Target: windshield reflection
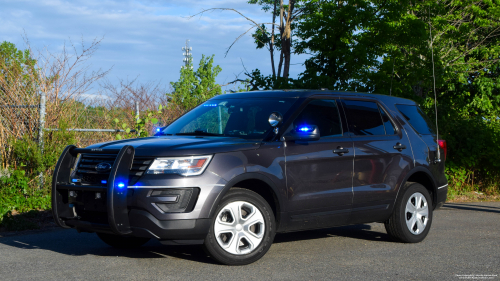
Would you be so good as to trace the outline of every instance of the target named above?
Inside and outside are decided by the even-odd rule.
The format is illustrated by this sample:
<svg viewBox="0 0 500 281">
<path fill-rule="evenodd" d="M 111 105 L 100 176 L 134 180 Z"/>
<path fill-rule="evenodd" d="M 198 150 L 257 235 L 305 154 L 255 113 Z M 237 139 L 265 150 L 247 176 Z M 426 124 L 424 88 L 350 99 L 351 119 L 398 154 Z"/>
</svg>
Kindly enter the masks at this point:
<svg viewBox="0 0 500 281">
<path fill-rule="evenodd" d="M 292 98 L 263 98 L 241 99 L 213 99 L 198 106 L 175 121 L 163 130 L 161 134 L 168 135 L 216 136 L 227 137 L 236 137 L 246 139 L 251 139 L 262 140 L 272 128 L 268 122 L 268 117 L 272 112 L 277 111 L 284 115 L 296 100 Z"/>
</svg>

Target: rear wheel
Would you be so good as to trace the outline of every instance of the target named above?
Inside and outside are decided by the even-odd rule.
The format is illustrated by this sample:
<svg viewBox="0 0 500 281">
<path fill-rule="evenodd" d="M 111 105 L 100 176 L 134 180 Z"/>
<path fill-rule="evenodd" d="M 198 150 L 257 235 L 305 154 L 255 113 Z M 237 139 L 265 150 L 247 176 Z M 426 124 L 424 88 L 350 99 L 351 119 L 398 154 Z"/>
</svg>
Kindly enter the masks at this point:
<svg viewBox="0 0 500 281">
<path fill-rule="evenodd" d="M 396 202 L 394 211 L 389 220 L 385 222 L 385 227 L 388 233 L 394 240 L 406 243 L 417 243 L 422 241 L 427 235 L 431 227 L 433 211 L 432 208 L 432 202 L 429 193 L 425 187 L 418 183 L 406 183 L 404 193 Z"/>
<path fill-rule="evenodd" d="M 256 193 L 245 189 L 235 188 L 230 190 L 222 200 L 216 212 L 204 244 L 205 250 L 216 260 L 221 263 L 228 265 L 242 265 L 249 264 L 258 260 L 268 251 L 273 241 L 275 234 L 275 220 L 274 215 L 269 205 L 261 196 Z"/>
<path fill-rule="evenodd" d="M 137 237 L 132 237 L 122 236 L 111 234 L 101 233 L 97 233 L 97 235 L 102 241 L 111 246 L 115 248 L 123 249 L 127 249 L 136 248 L 141 246 L 150 240 L 149 238 Z"/>
</svg>

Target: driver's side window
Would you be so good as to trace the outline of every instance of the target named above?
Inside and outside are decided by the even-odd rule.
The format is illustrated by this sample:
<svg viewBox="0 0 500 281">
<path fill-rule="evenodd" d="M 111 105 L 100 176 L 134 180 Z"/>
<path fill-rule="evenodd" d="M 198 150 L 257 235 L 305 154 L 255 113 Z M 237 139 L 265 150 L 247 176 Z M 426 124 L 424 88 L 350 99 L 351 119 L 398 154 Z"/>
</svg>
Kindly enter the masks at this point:
<svg viewBox="0 0 500 281">
<path fill-rule="evenodd" d="M 314 125 L 318 126 L 320 133 L 320 137 L 328 137 L 341 136 L 343 135 L 341 121 L 339 111 L 335 100 L 327 99 L 315 99 L 307 104 L 305 108 L 301 112 L 295 119 L 292 125 L 294 129 L 301 126 Z"/>
</svg>

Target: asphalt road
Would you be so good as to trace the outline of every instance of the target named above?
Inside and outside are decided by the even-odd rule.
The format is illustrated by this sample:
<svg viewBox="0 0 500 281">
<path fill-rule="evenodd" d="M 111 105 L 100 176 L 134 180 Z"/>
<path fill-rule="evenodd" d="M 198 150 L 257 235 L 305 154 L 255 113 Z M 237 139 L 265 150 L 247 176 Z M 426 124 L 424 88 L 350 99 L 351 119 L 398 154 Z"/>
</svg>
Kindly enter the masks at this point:
<svg viewBox="0 0 500 281">
<path fill-rule="evenodd" d="M 435 213 L 432 228 L 426 240 L 418 244 L 405 244 L 390 242 L 382 224 L 368 224 L 278 235 L 271 249 L 263 259 L 251 265 L 232 267 L 215 264 L 198 246 L 163 246 L 155 240 L 136 250 L 119 250 L 109 247 L 98 239 L 95 234 L 79 234 L 74 230 L 54 230 L 46 232 L 0 238 L 0 280 L 7 280 L 215 280 L 462 280 L 474 274 L 475 280 L 500 280 L 500 202 L 488 203 L 448 204 Z M 469 275 L 461 279 L 459 275 Z"/>
</svg>

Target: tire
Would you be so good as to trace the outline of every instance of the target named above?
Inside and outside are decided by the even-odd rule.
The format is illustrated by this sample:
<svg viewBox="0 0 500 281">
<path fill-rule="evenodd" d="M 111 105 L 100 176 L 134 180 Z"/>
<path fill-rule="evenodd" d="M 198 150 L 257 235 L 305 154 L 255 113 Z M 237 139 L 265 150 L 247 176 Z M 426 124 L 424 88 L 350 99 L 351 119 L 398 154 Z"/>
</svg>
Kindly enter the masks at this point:
<svg viewBox="0 0 500 281">
<path fill-rule="evenodd" d="M 150 240 L 150 238 L 137 237 L 133 237 L 121 236 L 112 234 L 100 233 L 96 233 L 99 238 L 105 243 L 115 248 L 124 249 L 129 249 L 136 248 L 141 246 Z"/>
<path fill-rule="evenodd" d="M 418 243 L 425 239 L 431 227 L 433 216 L 432 201 L 428 191 L 422 184 L 409 182 L 404 185 L 404 194 L 398 198 L 393 212 L 390 218 L 385 223 L 385 227 L 389 235 L 393 240 L 405 243 Z M 415 208 L 415 206 L 419 206 L 419 208 Z"/>
<path fill-rule="evenodd" d="M 208 233 L 205 239 L 204 246 L 205 251 L 215 260 L 226 265 L 244 265 L 252 263 L 264 256 L 271 246 L 275 236 L 276 228 L 275 216 L 266 200 L 256 193 L 247 189 L 233 188 L 224 196 L 216 210 Z"/>
</svg>

